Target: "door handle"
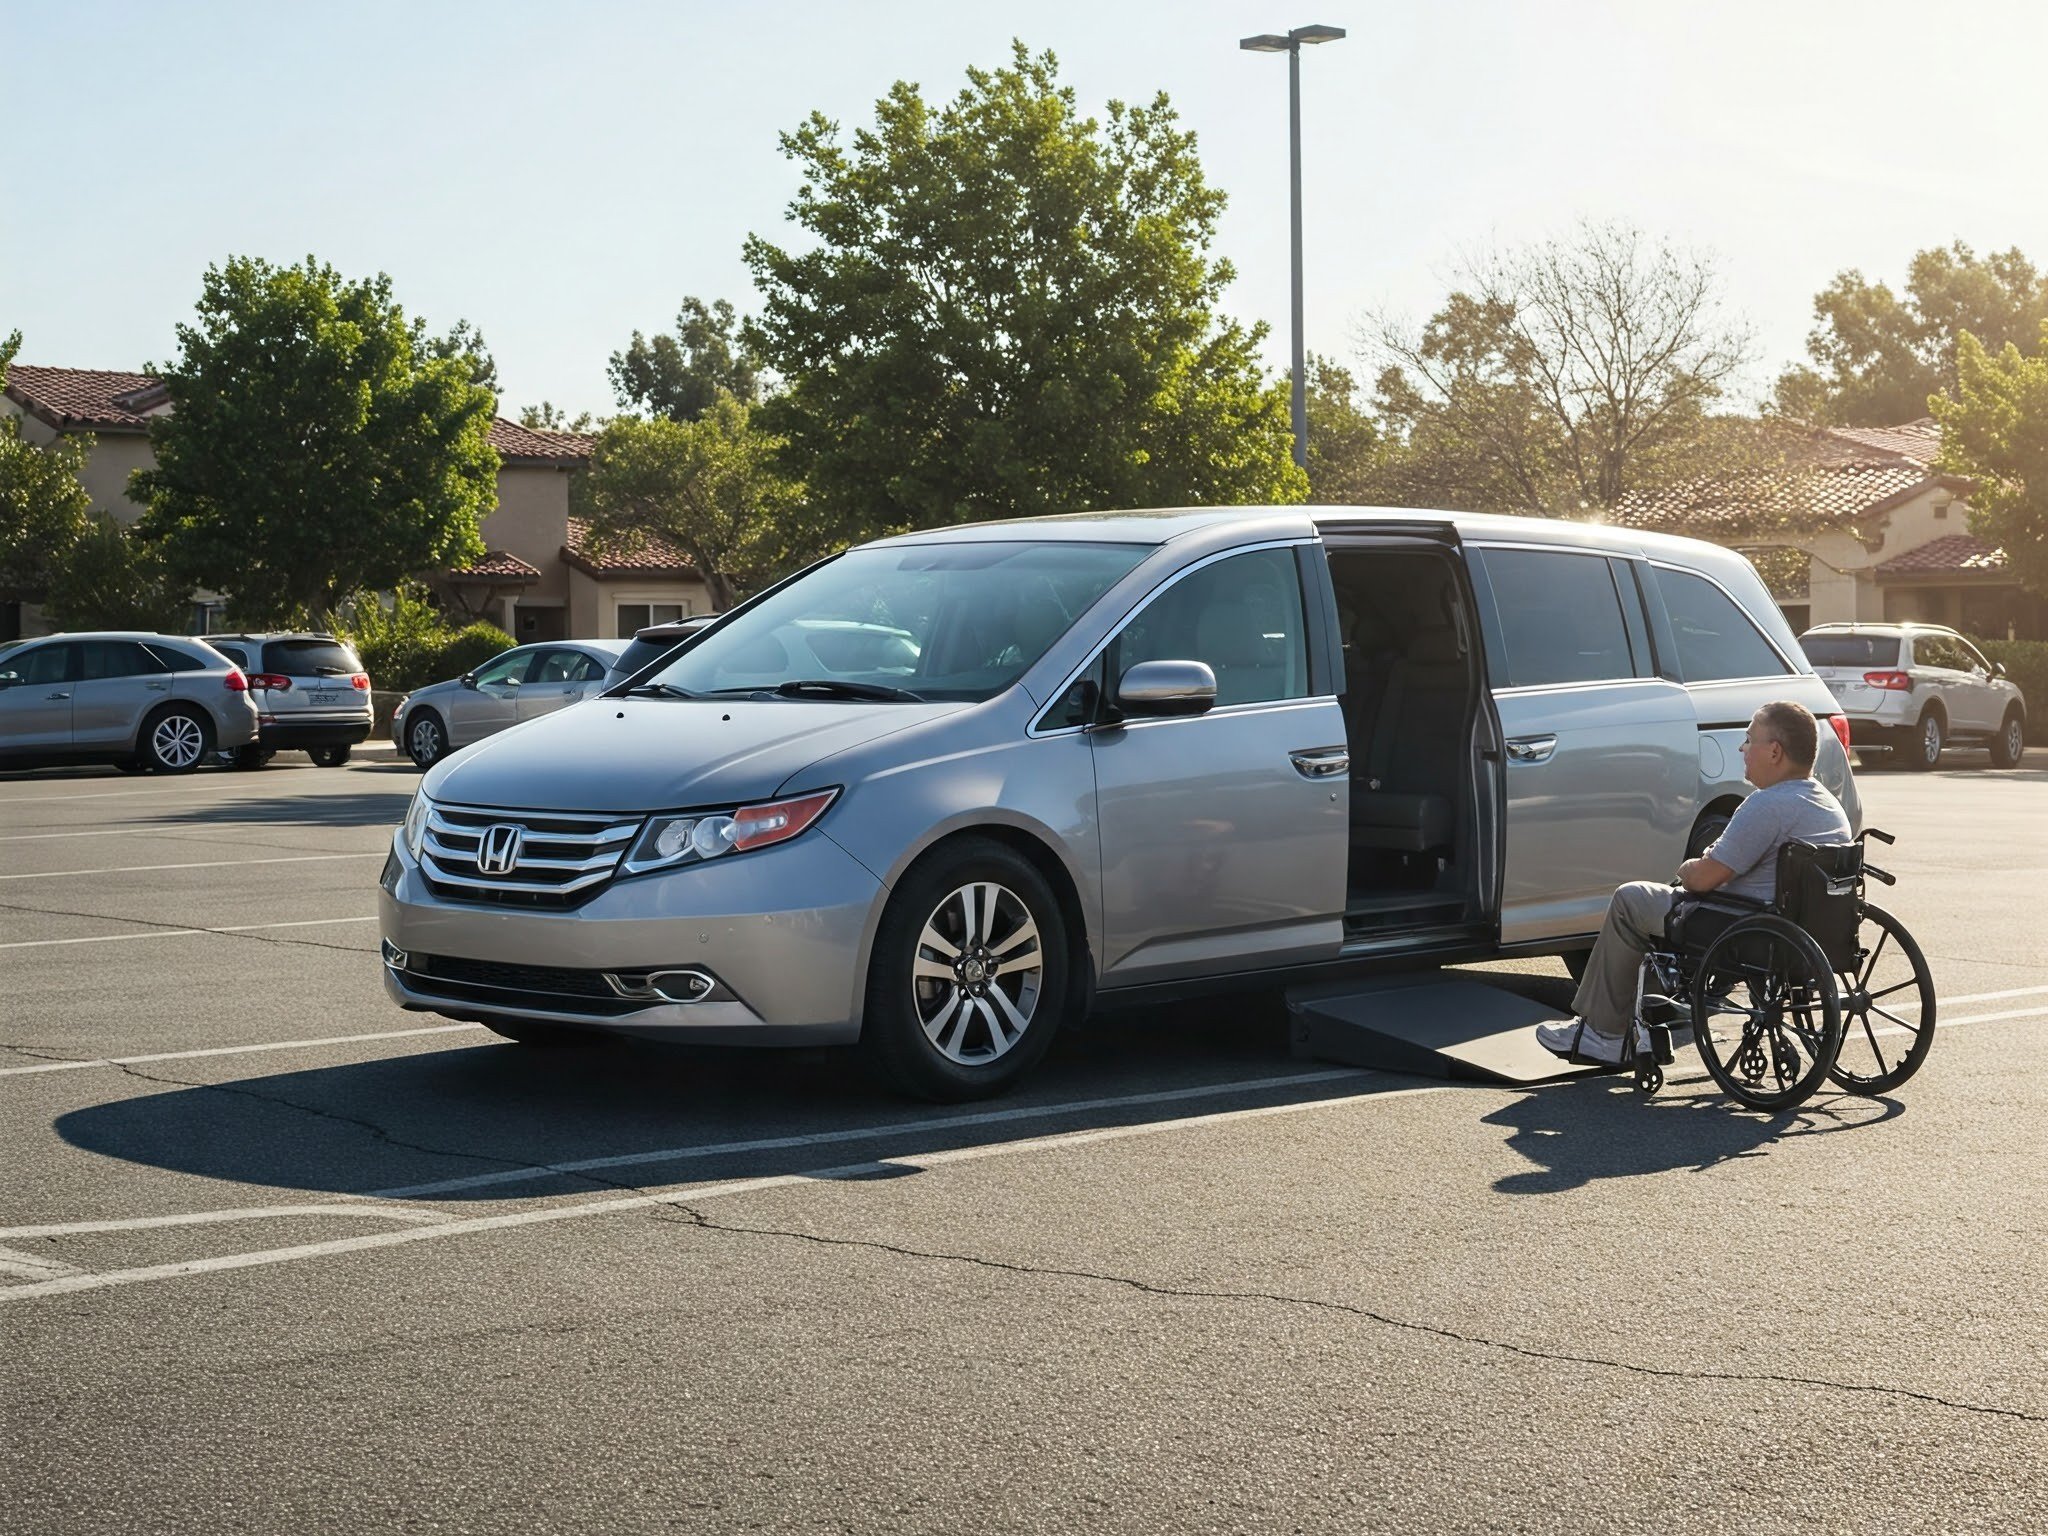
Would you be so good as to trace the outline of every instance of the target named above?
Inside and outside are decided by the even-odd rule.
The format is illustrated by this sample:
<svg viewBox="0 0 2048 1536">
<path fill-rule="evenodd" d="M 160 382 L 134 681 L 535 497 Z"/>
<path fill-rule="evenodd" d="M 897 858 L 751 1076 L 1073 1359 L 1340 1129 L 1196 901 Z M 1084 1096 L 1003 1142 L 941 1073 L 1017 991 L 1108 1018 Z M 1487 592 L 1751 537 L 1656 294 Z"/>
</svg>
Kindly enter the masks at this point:
<svg viewBox="0 0 2048 1536">
<path fill-rule="evenodd" d="M 70 697 L 69 691 L 57 691 L 46 695 L 46 700 L 64 700 Z"/>
<path fill-rule="evenodd" d="M 1508 739 L 1505 745 L 1510 761 L 1522 763 L 1541 763 L 1547 761 L 1554 753 L 1557 743 L 1556 735 L 1542 735 Z"/>
<path fill-rule="evenodd" d="M 145 685 L 148 690 L 153 691 L 168 691 L 170 684 L 161 682 L 150 682 Z"/>
<path fill-rule="evenodd" d="M 1350 755 L 1347 748 L 1331 748 L 1298 750 L 1290 753 L 1290 759 L 1297 772 L 1308 778 L 1324 778 L 1347 773 L 1350 765 Z"/>
</svg>

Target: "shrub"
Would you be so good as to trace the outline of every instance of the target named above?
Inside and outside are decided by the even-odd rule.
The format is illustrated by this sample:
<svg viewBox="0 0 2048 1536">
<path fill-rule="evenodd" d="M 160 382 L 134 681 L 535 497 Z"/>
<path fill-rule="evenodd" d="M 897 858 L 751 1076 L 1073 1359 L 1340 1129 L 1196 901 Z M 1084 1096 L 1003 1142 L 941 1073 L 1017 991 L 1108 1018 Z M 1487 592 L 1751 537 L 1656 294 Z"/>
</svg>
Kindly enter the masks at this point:
<svg viewBox="0 0 2048 1536">
<path fill-rule="evenodd" d="M 438 668 L 434 680 L 456 677 L 483 664 L 494 656 L 516 645 L 513 637 L 494 625 L 484 622 L 476 622 L 454 634 L 443 647 L 438 658 Z"/>
<path fill-rule="evenodd" d="M 388 611 L 375 598 L 359 597 L 352 606 L 348 632 L 377 691 L 402 694 L 439 679 L 438 662 L 455 633 L 419 586 L 403 586 L 395 593 L 392 607 Z"/>
<path fill-rule="evenodd" d="M 1986 658 L 2003 664 L 2009 678 L 2019 686 L 2025 696 L 2030 725 L 2030 736 L 2040 728 L 2030 722 L 2048 720 L 2048 641 L 1976 639 L 1974 643 Z"/>
</svg>

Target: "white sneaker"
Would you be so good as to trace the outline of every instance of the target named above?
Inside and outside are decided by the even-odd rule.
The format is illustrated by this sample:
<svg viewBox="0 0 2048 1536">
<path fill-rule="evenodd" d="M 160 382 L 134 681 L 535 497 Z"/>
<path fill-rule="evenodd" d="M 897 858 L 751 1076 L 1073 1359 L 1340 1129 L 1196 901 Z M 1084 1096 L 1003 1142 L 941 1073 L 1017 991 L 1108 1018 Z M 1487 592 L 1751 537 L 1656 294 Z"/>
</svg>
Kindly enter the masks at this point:
<svg viewBox="0 0 2048 1536">
<path fill-rule="evenodd" d="M 1575 1019 L 1539 1024 L 1536 1030 L 1538 1043 L 1551 1052 L 1569 1061 L 1583 1060 L 1617 1066 L 1621 1060 L 1623 1041 L 1605 1036 L 1592 1029 L 1583 1019 Z"/>
</svg>

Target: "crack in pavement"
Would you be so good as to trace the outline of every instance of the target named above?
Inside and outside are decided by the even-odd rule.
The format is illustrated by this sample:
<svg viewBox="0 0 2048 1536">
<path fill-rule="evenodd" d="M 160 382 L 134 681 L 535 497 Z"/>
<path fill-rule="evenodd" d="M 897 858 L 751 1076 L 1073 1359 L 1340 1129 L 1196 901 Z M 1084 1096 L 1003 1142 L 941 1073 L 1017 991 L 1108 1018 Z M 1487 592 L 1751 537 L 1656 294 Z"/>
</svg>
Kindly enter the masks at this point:
<svg viewBox="0 0 2048 1536">
<path fill-rule="evenodd" d="M 663 1203 L 689 1219 L 672 1224 L 718 1233 L 778 1238 L 824 1246 L 864 1249 L 916 1260 L 963 1265 L 1023 1275 L 1070 1279 L 1124 1288 L 1144 1295 L 1176 1299 L 1261 1303 L 1287 1308 L 1333 1313 L 1365 1320 L 1384 1327 L 1548 1363 L 1580 1365 L 1666 1379 L 1784 1385 L 1839 1392 L 1900 1398 L 1961 1412 L 2038 1424 L 2048 1423 L 2048 1414 L 1950 1398 L 1911 1388 L 1769 1372 L 1745 1372 L 1657 1366 L 1617 1358 L 1542 1349 L 1379 1312 L 1361 1305 L 1275 1292 L 1215 1290 L 1170 1286 L 1112 1273 L 1019 1263 L 976 1255 L 914 1249 L 877 1240 L 831 1236 L 789 1229 L 754 1227 L 715 1221 L 683 1200 Z"/>
<path fill-rule="evenodd" d="M 55 908 L 48 906 L 0 902 L 0 911 L 16 912 L 34 915 L 66 916 L 102 922 L 114 922 L 178 934 L 204 933 L 234 939 L 246 939 L 266 944 L 312 947 L 353 954 L 375 954 L 374 950 L 360 946 L 329 943 L 309 939 L 282 937 L 253 932 L 237 932 L 187 923 L 182 924 L 145 918 Z"/>
</svg>

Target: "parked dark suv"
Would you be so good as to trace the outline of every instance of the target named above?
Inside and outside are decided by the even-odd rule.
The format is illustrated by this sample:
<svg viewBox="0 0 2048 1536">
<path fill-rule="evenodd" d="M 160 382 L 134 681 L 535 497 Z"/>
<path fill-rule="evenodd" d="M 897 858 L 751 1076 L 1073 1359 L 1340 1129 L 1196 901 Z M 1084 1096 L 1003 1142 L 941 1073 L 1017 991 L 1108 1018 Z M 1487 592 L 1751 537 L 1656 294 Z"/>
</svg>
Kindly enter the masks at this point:
<svg viewBox="0 0 2048 1536">
<path fill-rule="evenodd" d="M 238 768 L 259 768 L 279 750 L 306 750 L 316 766 L 331 767 L 347 763 L 353 746 L 369 736 L 373 717 L 371 683 L 351 645 L 333 635 L 317 633 L 211 634 L 204 641 L 243 669 L 258 710 L 259 740 L 234 752 L 233 761 Z"/>
</svg>

